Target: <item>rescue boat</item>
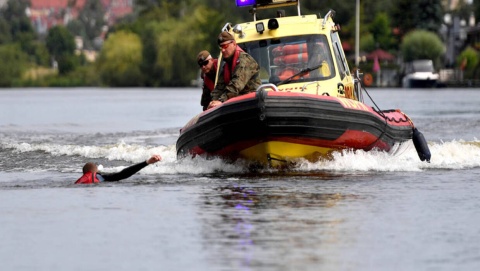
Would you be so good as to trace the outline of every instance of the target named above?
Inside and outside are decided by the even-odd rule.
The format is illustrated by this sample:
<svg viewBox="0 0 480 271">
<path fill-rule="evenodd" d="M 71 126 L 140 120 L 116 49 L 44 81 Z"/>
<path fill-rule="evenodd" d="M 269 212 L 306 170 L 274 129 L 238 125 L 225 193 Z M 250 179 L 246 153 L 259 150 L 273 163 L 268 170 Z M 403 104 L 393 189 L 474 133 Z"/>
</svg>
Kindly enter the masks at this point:
<svg viewBox="0 0 480 271">
<path fill-rule="evenodd" d="M 330 10 L 325 16 L 309 15 L 300 15 L 300 0 L 237 0 L 237 6 L 247 5 L 251 7 L 254 21 L 234 25 L 227 23 L 221 30 L 231 32 L 240 47 L 256 59 L 261 68 L 260 76 L 263 84 L 255 92 L 230 99 L 219 106 L 203 112 L 192 118 L 181 130 L 176 145 L 178 158 L 200 155 L 207 157 L 219 157 L 230 162 L 240 159 L 257 164 L 276 167 L 284 166 L 303 158 L 312 161 L 331 158 L 333 152 L 347 149 L 356 150 L 379 150 L 394 154 L 407 142 L 412 139 L 421 161 L 429 161 L 431 156 L 426 141 L 421 133 L 415 128 L 412 120 L 399 109 L 380 110 L 364 103 L 363 98 L 364 89 L 361 84 L 360 73 L 352 74 L 349 68 L 338 33 L 340 29 L 333 21 L 334 11 Z M 271 19 L 256 20 L 256 14 L 258 10 L 283 7 L 295 5 L 298 14 L 286 17 L 282 10 L 276 13 L 280 16 Z"/>
</svg>

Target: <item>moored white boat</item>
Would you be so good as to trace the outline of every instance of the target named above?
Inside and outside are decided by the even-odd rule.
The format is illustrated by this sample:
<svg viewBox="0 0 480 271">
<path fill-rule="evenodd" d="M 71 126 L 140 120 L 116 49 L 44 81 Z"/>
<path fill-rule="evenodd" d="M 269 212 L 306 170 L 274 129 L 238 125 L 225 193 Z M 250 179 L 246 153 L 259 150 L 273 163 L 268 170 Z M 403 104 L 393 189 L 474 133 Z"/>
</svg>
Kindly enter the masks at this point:
<svg viewBox="0 0 480 271">
<path fill-rule="evenodd" d="M 402 79 L 402 86 L 405 88 L 432 88 L 437 86 L 439 78 L 439 74 L 434 69 L 433 61 L 425 59 L 423 60 L 417 60 L 405 63 L 405 75 Z"/>
</svg>

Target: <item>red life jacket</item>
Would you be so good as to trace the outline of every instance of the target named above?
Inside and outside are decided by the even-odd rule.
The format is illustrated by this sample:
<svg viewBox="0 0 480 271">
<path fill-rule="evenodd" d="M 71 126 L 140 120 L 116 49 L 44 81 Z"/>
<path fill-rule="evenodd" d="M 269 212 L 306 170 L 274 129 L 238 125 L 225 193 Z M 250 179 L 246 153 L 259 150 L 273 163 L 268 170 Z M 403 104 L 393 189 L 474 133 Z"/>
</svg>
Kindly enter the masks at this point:
<svg viewBox="0 0 480 271">
<path fill-rule="evenodd" d="M 98 183 L 101 181 L 97 178 L 96 173 L 91 172 L 87 172 L 74 183 L 77 184 L 85 184 Z"/>
<path fill-rule="evenodd" d="M 218 64 L 218 59 L 213 59 L 213 64 L 212 69 L 209 74 L 202 74 L 202 77 L 204 81 L 205 86 L 211 91 L 209 92 L 213 91 L 213 90 L 215 86 L 215 80 Z"/>
<path fill-rule="evenodd" d="M 224 80 L 226 85 L 228 85 L 231 79 L 231 77 L 235 68 L 237 64 L 240 53 L 245 51 L 243 51 L 237 44 L 236 50 L 233 56 L 232 55 L 232 59 L 231 63 L 232 67 L 230 67 L 230 64 L 227 60 L 224 67 Z"/>
</svg>

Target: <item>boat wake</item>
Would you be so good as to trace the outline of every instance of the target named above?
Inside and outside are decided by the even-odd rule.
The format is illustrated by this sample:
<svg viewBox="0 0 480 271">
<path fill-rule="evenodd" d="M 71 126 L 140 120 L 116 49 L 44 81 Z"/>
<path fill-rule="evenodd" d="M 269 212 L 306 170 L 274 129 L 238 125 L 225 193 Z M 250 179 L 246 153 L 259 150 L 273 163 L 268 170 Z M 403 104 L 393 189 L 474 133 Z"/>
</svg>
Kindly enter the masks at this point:
<svg viewBox="0 0 480 271">
<path fill-rule="evenodd" d="M 393 156 L 387 153 L 374 151 L 367 152 L 363 151 L 345 151 L 333 154 L 333 160 L 327 161 L 321 161 L 313 163 L 305 162 L 298 165 L 297 169 L 301 171 L 318 170 L 323 170 L 339 172 L 364 172 L 368 171 L 389 172 L 412 172 L 433 169 L 466 169 L 480 167 L 480 141 L 454 141 L 435 143 L 430 142 L 428 145 L 432 154 L 432 158 L 430 163 L 423 162 L 418 159 L 418 155 L 411 141 L 410 141 L 403 152 Z"/>
<path fill-rule="evenodd" d="M 8 157 L 9 153 L 18 156 L 31 157 L 33 153 L 46 157 L 74 161 L 61 164 L 63 168 L 55 168 L 62 172 L 78 172 L 85 161 L 92 160 L 102 165 L 104 172 L 113 172 L 124 168 L 122 161 L 133 163 L 143 161 L 153 154 L 159 154 L 163 157 L 163 161 L 141 170 L 141 174 L 153 175 L 160 174 L 182 174 L 195 175 L 223 173 L 228 174 L 245 174 L 251 172 L 252 168 L 242 161 L 227 163 L 220 159 L 207 159 L 198 156 L 194 158 L 187 157 L 183 159 L 177 160 L 176 155 L 175 145 L 163 146 L 145 146 L 121 141 L 120 143 L 101 146 L 58 145 L 54 143 L 0 143 L 0 151 Z M 351 173 L 366 172 L 412 172 L 433 169 L 467 169 L 480 167 L 480 141 L 476 140 L 472 141 L 457 140 L 445 142 L 428 142 L 432 154 L 432 158 L 430 163 L 420 161 L 412 142 L 408 142 L 399 154 L 393 155 L 379 151 L 353 151 L 349 150 L 333 153 L 333 159 L 310 162 L 306 160 L 298 160 L 294 166 L 288 168 L 288 172 L 302 174 L 313 172 Z M 286 172 L 273 169 L 254 169 L 258 173 L 265 173 Z M 44 171 L 43 164 L 39 162 L 37 170 Z"/>
</svg>

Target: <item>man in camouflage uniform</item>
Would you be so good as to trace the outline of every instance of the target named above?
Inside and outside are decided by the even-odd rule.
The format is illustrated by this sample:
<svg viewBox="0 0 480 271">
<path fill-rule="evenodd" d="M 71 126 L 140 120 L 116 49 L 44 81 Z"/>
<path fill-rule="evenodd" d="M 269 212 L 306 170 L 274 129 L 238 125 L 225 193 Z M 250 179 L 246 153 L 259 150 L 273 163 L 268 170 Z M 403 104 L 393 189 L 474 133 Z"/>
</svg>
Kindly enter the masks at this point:
<svg viewBox="0 0 480 271">
<path fill-rule="evenodd" d="M 211 92 L 214 90 L 217 70 L 218 64 L 218 59 L 213 59 L 208 51 L 204 50 L 198 54 L 197 58 L 197 62 L 200 67 L 201 71 L 201 77 L 203 80 L 201 101 L 201 105 L 204 111 L 207 109 L 211 101 Z"/>
<path fill-rule="evenodd" d="M 217 79 L 217 84 L 215 88 L 211 93 L 212 101 L 209 105 L 210 108 L 217 106 L 231 98 L 235 97 L 255 91 L 261 85 L 261 81 L 259 77 L 259 66 L 255 59 L 241 49 L 236 43 L 233 35 L 226 31 L 222 31 L 218 37 L 218 41 L 225 64 Z"/>
</svg>

